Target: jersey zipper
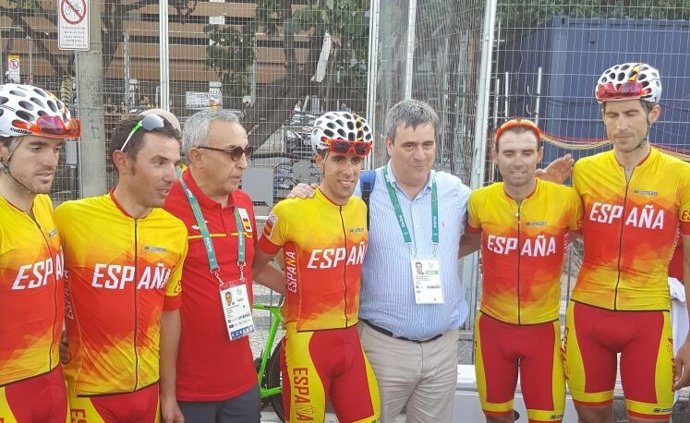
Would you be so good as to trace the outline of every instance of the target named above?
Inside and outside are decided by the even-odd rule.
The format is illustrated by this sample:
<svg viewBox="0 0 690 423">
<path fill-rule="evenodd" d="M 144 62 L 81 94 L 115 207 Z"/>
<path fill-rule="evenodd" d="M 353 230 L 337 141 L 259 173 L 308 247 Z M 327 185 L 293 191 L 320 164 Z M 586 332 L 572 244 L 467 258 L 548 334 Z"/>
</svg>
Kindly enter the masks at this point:
<svg viewBox="0 0 690 423">
<path fill-rule="evenodd" d="M 617 306 L 618 294 L 618 290 L 620 282 L 621 276 L 621 253 L 623 241 L 623 236 L 626 216 L 625 215 L 627 203 L 627 199 L 629 187 L 630 180 L 631 180 L 635 169 L 633 168 L 629 178 L 625 174 L 624 170 L 624 177 L 626 180 L 624 197 L 623 202 L 623 211 L 621 221 L 619 241 L 619 246 L 617 266 L 617 278 L 614 290 L 614 311 L 618 310 Z"/>
<path fill-rule="evenodd" d="M 54 334 L 55 332 L 54 328 L 57 326 L 57 312 L 58 306 L 56 297 L 57 283 L 57 275 L 54 273 L 55 281 L 53 284 L 52 294 L 53 304 L 53 326 L 51 343 L 51 347 L 49 351 L 49 366 L 48 370 L 52 369 L 52 349 L 55 344 Z M 26 212 L 27 215 L 32 221 L 34 223 L 41 234 L 48 249 L 51 258 L 54 258 L 53 252 L 43 230 L 38 222 L 32 212 Z M 55 272 L 56 266 L 56 262 L 54 265 L 54 270 Z"/>
<path fill-rule="evenodd" d="M 521 324 L 521 312 L 520 289 L 520 277 L 521 271 L 520 267 L 521 257 L 521 247 L 520 243 L 521 239 L 520 234 L 521 212 L 521 202 L 517 206 L 516 216 L 517 220 L 517 292 L 516 296 L 517 302 L 517 317 L 518 325 Z"/>
<path fill-rule="evenodd" d="M 348 316 L 347 312 L 348 308 L 347 283 L 347 258 L 346 262 L 343 266 L 343 279 L 342 279 L 344 290 L 344 309 L 343 311 L 344 315 L 345 327 L 348 327 Z M 347 234 L 342 210 L 343 206 L 339 206 L 339 211 L 343 236 L 345 250 L 346 256 L 348 255 Z"/>
<path fill-rule="evenodd" d="M 138 330 L 138 309 L 137 286 L 138 264 L 138 219 L 134 218 L 134 271 L 135 269 L 134 278 L 134 333 L 134 360 L 135 370 L 134 374 L 135 378 L 134 383 L 134 391 L 138 390 L 138 382 L 139 360 L 137 348 Z"/>
</svg>

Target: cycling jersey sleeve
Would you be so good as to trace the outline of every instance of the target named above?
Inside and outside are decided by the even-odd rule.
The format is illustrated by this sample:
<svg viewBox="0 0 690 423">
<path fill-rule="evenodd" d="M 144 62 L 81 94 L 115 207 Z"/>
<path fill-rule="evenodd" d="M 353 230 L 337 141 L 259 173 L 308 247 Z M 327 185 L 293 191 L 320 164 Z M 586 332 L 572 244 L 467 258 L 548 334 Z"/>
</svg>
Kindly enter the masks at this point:
<svg viewBox="0 0 690 423">
<path fill-rule="evenodd" d="M 182 253 L 182 257 L 173 270 L 173 271 L 166 287 L 164 303 L 163 309 L 167 311 L 178 309 L 181 307 L 181 290 L 182 292 L 181 280 L 183 269 L 183 265 L 187 255 L 188 249 L 188 243 L 184 243 L 184 250 Z"/>
<path fill-rule="evenodd" d="M 680 202 L 679 211 L 680 229 L 682 234 L 686 235 L 690 235 L 690 164 L 683 163 L 682 170 L 683 170 L 683 174 L 680 179 L 682 185 L 679 189 L 679 197 Z"/>
<path fill-rule="evenodd" d="M 477 233 L 481 232 L 481 223 L 479 220 L 479 212 L 478 197 L 477 193 L 480 191 L 474 191 L 469 195 L 469 199 L 467 205 L 467 223 L 466 228 L 467 232 L 473 233 Z"/>
<path fill-rule="evenodd" d="M 571 209 L 571 213 L 570 214 L 571 218 L 568 223 L 569 230 L 573 231 L 577 231 L 582 229 L 583 210 L 582 202 L 580 198 L 575 189 L 568 189 L 568 203 Z"/>
<path fill-rule="evenodd" d="M 264 226 L 263 235 L 259 242 L 259 249 L 266 254 L 274 255 L 289 241 L 288 236 L 288 215 L 284 214 L 286 200 L 276 204 L 276 205 L 271 212 Z M 301 202 L 306 200 L 297 200 Z"/>
</svg>

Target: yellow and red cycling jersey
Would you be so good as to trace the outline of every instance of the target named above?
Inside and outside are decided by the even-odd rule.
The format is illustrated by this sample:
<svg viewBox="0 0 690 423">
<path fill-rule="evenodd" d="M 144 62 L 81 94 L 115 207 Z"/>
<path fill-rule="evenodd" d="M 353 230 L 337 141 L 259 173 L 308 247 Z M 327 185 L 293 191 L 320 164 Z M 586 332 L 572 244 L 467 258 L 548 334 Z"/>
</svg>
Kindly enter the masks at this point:
<svg viewBox="0 0 690 423">
<path fill-rule="evenodd" d="M 53 217 L 53 206 L 47 195 L 37 195 L 32 204 L 32 215 L 18 209 L 0 196 L 0 309 L 2 316 L 0 323 L 0 386 L 50 372 L 59 364 L 58 347 L 64 314 L 63 273 L 63 255 L 59 237 Z"/>
<path fill-rule="evenodd" d="M 330 329 L 350 327 L 358 322 L 358 313 L 361 269 L 367 247 L 366 205 L 359 197 L 351 197 L 344 206 L 335 205 L 317 189 L 314 197 L 309 199 L 293 199 L 283 200 L 274 207 L 264 227 L 264 235 L 259 242 L 259 247 L 265 254 L 275 254 L 283 247 L 287 283 L 283 312 L 285 323 L 295 323 L 297 331 Z"/>
<path fill-rule="evenodd" d="M 576 301 L 611 310 L 667 310 L 671 307 L 667 279 L 668 264 L 672 256 L 676 234 L 680 222 L 681 234 L 690 235 L 690 165 L 652 148 L 650 154 L 633 170 L 630 180 L 626 182 L 624 169 L 617 161 L 612 150 L 579 160 L 574 167 L 573 185 L 584 202 L 583 230 L 585 247 L 584 259 L 572 297 Z"/>
<path fill-rule="evenodd" d="M 66 318 L 70 358 L 66 366 L 66 377 L 76 395 L 88 395 L 136 391 L 157 382 L 159 378 L 159 354 L 160 318 L 163 310 L 180 308 L 180 280 L 183 262 L 187 251 L 187 230 L 182 222 L 162 209 L 154 209 L 144 218 L 136 219 L 128 215 L 110 194 L 102 196 L 64 203 L 56 208 L 55 216 L 62 240 L 65 254 L 66 282 Z"/>
<path fill-rule="evenodd" d="M 577 230 L 581 227 L 582 211 L 580 200 L 572 188 L 544 181 L 538 180 L 534 192 L 519 203 L 506 194 L 502 183 L 497 183 L 471 192 L 468 203 L 468 231 L 482 231 L 482 288 L 481 311 L 498 320 L 513 324 L 535 324 L 557 320 L 559 315 L 560 295 L 560 280 L 567 234 L 571 230 Z"/>
</svg>

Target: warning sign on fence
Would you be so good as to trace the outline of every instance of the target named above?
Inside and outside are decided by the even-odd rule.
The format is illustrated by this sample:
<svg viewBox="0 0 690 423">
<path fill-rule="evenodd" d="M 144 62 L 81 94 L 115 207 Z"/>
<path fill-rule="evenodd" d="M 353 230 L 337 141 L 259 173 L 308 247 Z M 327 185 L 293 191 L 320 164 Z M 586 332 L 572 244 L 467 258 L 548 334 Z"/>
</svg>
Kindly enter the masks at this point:
<svg viewBox="0 0 690 423">
<path fill-rule="evenodd" d="M 89 16 L 87 0 L 58 0 L 58 48 L 62 50 L 89 50 Z"/>
</svg>

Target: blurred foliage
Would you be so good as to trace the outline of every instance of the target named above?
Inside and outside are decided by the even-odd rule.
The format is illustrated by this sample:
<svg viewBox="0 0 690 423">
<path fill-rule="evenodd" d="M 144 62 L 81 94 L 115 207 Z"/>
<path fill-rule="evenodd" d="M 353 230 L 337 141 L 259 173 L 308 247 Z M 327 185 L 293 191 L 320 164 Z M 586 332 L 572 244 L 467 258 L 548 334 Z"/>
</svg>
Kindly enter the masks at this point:
<svg viewBox="0 0 690 423">
<path fill-rule="evenodd" d="M 256 24 L 253 20 L 250 23 L 239 28 L 229 25 L 218 25 L 212 24 L 204 26 L 204 32 L 208 35 L 210 44 L 206 49 L 207 55 L 205 64 L 207 68 L 212 69 L 218 74 L 223 86 L 223 95 L 231 100 L 229 105 L 224 101 L 225 107 L 241 108 L 241 100 L 243 96 L 248 94 L 252 75 L 252 68 L 256 55 Z"/>
</svg>

